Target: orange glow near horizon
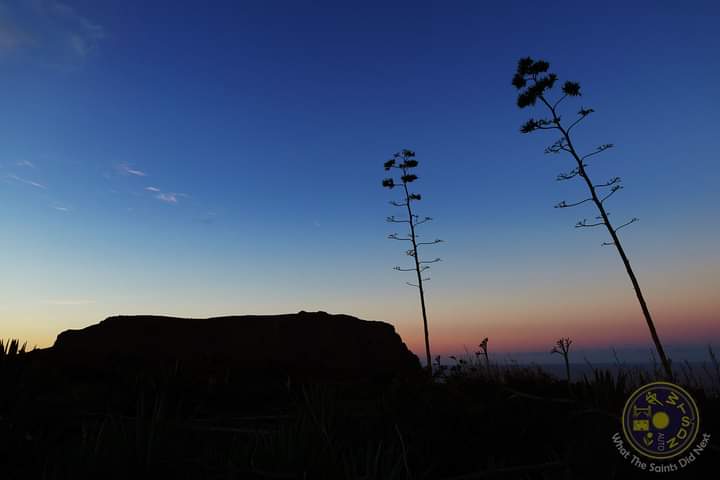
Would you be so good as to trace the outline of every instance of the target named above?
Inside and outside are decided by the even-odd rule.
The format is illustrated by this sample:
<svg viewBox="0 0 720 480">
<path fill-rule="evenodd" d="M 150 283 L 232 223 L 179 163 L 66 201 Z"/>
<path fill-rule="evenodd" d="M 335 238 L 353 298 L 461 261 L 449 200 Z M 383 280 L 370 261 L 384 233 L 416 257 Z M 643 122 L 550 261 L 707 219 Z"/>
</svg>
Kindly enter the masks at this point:
<svg viewBox="0 0 720 480">
<path fill-rule="evenodd" d="M 620 286 L 603 292 L 605 299 L 597 297 L 594 301 L 575 297 L 560 303 L 547 300 L 554 297 L 521 299 L 503 306 L 495 302 L 488 302 L 488 309 L 482 312 L 470 309 L 465 305 L 452 311 L 446 304 L 443 313 L 435 313 L 431 321 L 430 332 L 433 355 L 462 354 L 465 348 L 472 353 L 483 338 L 489 337 L 491 352 L 539 352 L 549 350 L 559 337 L 571 337 L 576 348 L 601 349 L 619 348 L 628 346 L 653 348 L 652 341 L 646 323 L 631 289 Z M 690 283 L 674 289 L 656 285 L 651 298 L 651 309 L 658 333 L 664 345 L 691 345 L 706 346 L 720 341 L 720 322 L 717 313 L 720 309 L 720 300 L 711 294 L 712 283 Z M 409 348 L 424 358 L 424 346 L 419 314 L 415 326 L 404 322 L 397 327 Z"/>
<path fill-rule="evenodd" d="M 605 317 L 598 314 L 591 322 L 579 324 L 563 319 L 524 327 L 516 325 L 489 324 L 450 329 L 437 327 L 431 331 L 431 340 L 433 355 L 452 355 L 461 353 L 466 349 L 471 353 L 477 350 L 477 346 L 483 338 L 489 337 L 491 351 L 497 353 L 549 351 L 556 339 L 566 336 L 572 338 L 576 348 L 588 349 L 619 348 L 631 346 L 653 348 L 651 337 L 642 315 L 638 312 L 634 315 L 629 314 L 622 317 Z M 720 339 L 720 330 L 716 317 L 710 316 L 677 317 L 667 316 L 655 316 L 656 326 L 664 345 L 681 345 L 690 344 L 705 346 Z M 409 348 L 424 359 L 424 345 L 420 327 L 416 332 L 409 332 L 402 336 Z"/>
<path fill-rule="evenodd" d="M 428 290 L 428 311 L 432 351 L 434 355 L 462 354 L 465 348 L 472 353 L 483 338 L 489 337 L 491 352 L 547 352 L 559 337 L 571 337 L 577 349 L 608 348 L 630 346 L 653 348 L 650 335 L 632 290 L 619 273 L 613 272 L 588 278 L 557 276 L 548 281 L 535 274 L 505 285 L 474 285 L 466 280 L 459 289 L 443 288 L 442 282 Z M 248 292 L 243 300 L 228 301 L 226 295 L 212 297 L 211 293 L 192 291 L 175 293 L 123 302 L 46 302 L 24 307 L 20 304 L 5 305 L 0 312 L 2 338 L 18 338 L 31 346 L 46 347 L 52 345 L 57 335 L 64 330 L 82 328 L 115 314 L 156 314 L 202 318 L 221 315 L 268 314 L 323 310 L 332 313 L 344 313 L 368 320 L 379 320 L 393 324 L 403 340 L 420 358 L 424 358 L 421 318 L 416 293 L 395 283 L 391 276 L 389 288 L 367 285 L 307 301 L 301 292 L 268 292 L 261 290 Z M 704 346 L 720 342 L 720 325 L 717 314 L 720 309 L 720 299 L 714 290 L 714 265 L 710 262 L 693 268 L 679 268 L 650 277 L 646 282 L 645 291 L 661 339 L 665 345 L 690 344 Z"/>
</svg>

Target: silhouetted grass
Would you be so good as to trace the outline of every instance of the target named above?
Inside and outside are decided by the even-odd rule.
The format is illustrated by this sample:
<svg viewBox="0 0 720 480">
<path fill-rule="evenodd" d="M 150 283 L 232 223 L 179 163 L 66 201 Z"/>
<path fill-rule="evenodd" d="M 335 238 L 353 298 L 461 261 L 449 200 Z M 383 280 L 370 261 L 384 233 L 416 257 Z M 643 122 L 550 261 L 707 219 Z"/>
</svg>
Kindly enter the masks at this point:
<svg viewBox="0 0 720 480">
<path fill-rule="evenodd" d="M 435 379 L 342 385 L 295 385 L 292 381 L 273 383 L 249 382 L 229 371 L 222 377 L 192 377 L 181 364 L 161 374 L 138 373 L 132 377 L 109 374 L 103 377 L 34 370 L 19 346 L 3 343 L 2 364 L 3 398 L 11 398 L 0 413 L 0 461 L 3 479 L 164 478 L 252 479 L 460 479 L 483 478 L 535 479 L 556 478 L 608 479 L 642 478 L 614 449 L 610 438 L 620 427 L 619 417 L 628 394 L 640 385 L 656 378 L 653 373 L 620 365 L 616 372 L 596 368 L 579 381 L 559 380 L 536 366 L 502 365 L 488 361 L 486 356 L 466 354 L 452 365 L 437 369 Z M 717 432 L 720 378 L 718 361 L 710 348 L 710 361 L 700 369 L 685 364 L 687 371 L 677 380 L 692 392 L 701 409 L 702 431 Z M 718 464 L 717 446 L 695 464 L 672 478 L 699 478 L 705 468 Z"/>
</svg>

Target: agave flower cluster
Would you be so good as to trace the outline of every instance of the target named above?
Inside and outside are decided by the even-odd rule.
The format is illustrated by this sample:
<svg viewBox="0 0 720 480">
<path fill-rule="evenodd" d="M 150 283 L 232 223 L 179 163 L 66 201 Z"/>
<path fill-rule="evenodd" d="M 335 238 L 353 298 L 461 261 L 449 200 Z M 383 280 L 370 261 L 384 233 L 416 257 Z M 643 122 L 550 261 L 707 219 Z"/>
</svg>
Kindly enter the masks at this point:
<svg viewBox="0 0 720 480">
<path fill-rule="evenodd" d="M 548 62 L 541 60 L 535 61 L 530 57 L 524 57 L 518 63 L 517 70 L 511 83 L 520 91 L 517 101 L 518 107 L 523 108 L 535 105 L 538 99 L 546 103 L 545 94 L 553 88 L 558 79 L 556 73 L 547 73 L 550 66 Z M 529 133 L 535 130 L 553 128 L 559 120 L 543 119 L 535 119 L 531 118 L 521 128 L 521 133 Z M 580 83 L 567 81 L 562 86 L 563 96 L 581 96 Z M 586 115 L 592 112 L 592 109 L 586 110 L 581 110 L 581 115 Z"/>
</svg>

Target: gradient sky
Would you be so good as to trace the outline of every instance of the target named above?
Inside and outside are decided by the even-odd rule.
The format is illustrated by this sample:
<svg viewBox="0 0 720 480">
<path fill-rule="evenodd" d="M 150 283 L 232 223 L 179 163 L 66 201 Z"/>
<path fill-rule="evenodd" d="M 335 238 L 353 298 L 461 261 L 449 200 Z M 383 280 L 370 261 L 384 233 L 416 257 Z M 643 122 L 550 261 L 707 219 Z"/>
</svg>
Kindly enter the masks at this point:
<svg viewBox="0 0 720 480">
<path fill-rule="evenodd" d="M 555 202 L 584 198 L 580 182 L 555 182 L 555 174 L 573 168 L 570 158 L 542 154 L 553 135 L 521 135 L 518 128 L 533 112 L 517 109 L 511 79 L 519 56 L 546 58 L 562 79 L 580 80 L 585 94 L 565 111 L 568 116 L 582 105 L 597 111 L 578 132 L 577 142 L 585 152 L 604 142 L 617 145 L 593 163 L 592 174 L 599 181 L 620 174 L 627 188 L 608 201 L 614 219 L 641 218 L 621 233 L 664 341 L 674 348 L 720 344 L 719 245 L 720 165 L 718 160 L 720 45 L 718 2 L 445 2 L 189 1 L 0 0 L 0 223 L 0 337 L 16 337 L 48 347 L 60 331 L 90 325 L 112 314 L 158 314 L 202 316 L 323 310 L 392 322 L 412 349 L 420 352 L 422 330 L 416 291 L 403 283 L 412 278 L 391 268 L 405 261 L 401 244 L 386 239 L 392 193 L 381 188 L 382 163 L 399 148 L 414 148 L 420 162 L 417 190 L 424 195 L 418 213 L 436 218 L 426 235 L 447 240 L 427 254 L 442 257 L 427 286 L 431 338 L 436 354 L 472 350 L 485 335 L 496 352 L 547 351 L 557 337 L 571 335 L 577 348 L 607 352 L 610 346 L 648 351 L 652 344 L 622 264 L 601 230 L 574 230 L 576 220 L 594 217 L 592 208 L 553 209 Z"/>
</svg>

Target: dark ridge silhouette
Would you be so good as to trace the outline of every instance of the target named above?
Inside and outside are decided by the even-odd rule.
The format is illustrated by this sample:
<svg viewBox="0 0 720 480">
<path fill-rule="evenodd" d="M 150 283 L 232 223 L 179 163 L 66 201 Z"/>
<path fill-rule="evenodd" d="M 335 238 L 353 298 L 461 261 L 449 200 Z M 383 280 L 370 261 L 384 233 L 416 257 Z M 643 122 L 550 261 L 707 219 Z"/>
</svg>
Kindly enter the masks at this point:
<svg viewBox="0 0 720 480">
<path fill-rule="evenodd" d="M 288 379 L 315 382 L 331 381 L 386 380 L 417 375 L 421 370 L 418 358 L 411 353 L 390 324 L 378 321 L 368 321 L 345 315 L 301 311 L 295 314 L 259 316 L 231 316 L 201 319 L 180 318 L 163 316 L 113 316 L 87 328 L 62 332 L 52 347 L 35 353 L 36 359 L 56 367 L 83 371 L 114 372 L 133 374 L 178 366 L 184 373 L 225 375 L 229 369 L 255 379 Z"/>
</svg>

